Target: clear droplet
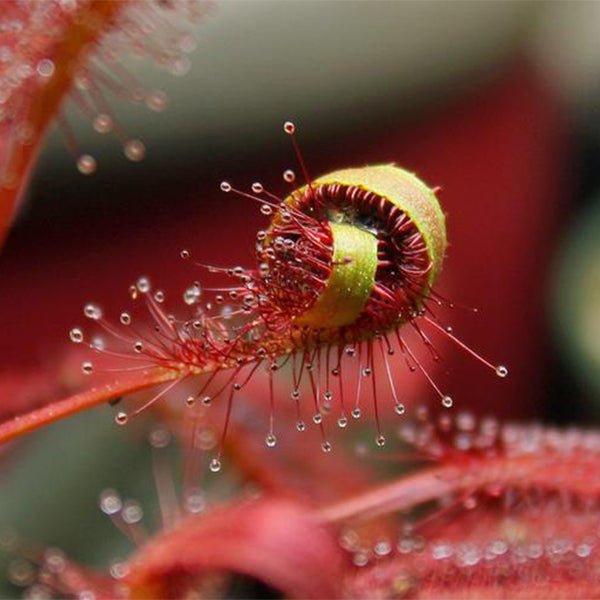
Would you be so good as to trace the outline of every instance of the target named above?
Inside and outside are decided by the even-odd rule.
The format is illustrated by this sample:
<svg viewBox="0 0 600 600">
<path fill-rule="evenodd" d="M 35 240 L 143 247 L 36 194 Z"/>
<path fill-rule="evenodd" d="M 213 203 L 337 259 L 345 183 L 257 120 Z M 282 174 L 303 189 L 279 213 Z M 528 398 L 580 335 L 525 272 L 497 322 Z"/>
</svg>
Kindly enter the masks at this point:
<svg viewBox="0 0 600 600">
<path fill-rule="evenodd" d="M 272 215 L 273 211 L 272 207 L 266 204 L 262 204 L 260 208 L 260 211 L 263 215 L 268 216 Z"/>
<path fill-rule="evenodd" d="M 322 421 L 322 415 L 319 413 L 318 413 L 313 416 L 313 422 L 316 424 L 320 424 Z"/>
<path fill-rule="evenodd" d="M 100 113 L 94 118 L 93 123 L 93 127 L 95 131 L 102 134 L 107 133 L 111 131 L 113 127 L 113 121 L 110 115 L 104 113 Z"/>
<path fill-rule="evenodd" d="M 122 312 L 119 317 L 120 323 L 127 326 L 131 323 L 131 318 L 130 314 L 126 312 Z"/>
<path fill-rule="evenodd" d="M 258 194 L 262 193 L 264 190 L 264 189 L 263 185 L 259 182 L 256 182 L 252 184 L 251 188 L 253 192 L 253 193 Z"/>
<path fill-rule="evenodd" d="M 146 150 L 145 146 L 142 141 L 137 139 L 127 140 L 123 146 L 123 150 L 125 157 L 134 162 L 138 162 L 144 159 Z"/>
<path fill-rule="evenodd" d="M 79 328 L 72 328 L 69 333 L 70 340 L 74 343 L 80 343 L 83 341 L 84 337 L 82 330 Z"/>
<path fill-rule="evenodd" d="M 286 169 L 283 174 L 283 178 L 286 182 L 291 183 L 293 183 L 296 179 L 296 175 L 294 171 L 290 169 Z"/>
<path fill-rule="evenodd" d="M 330 442 L 328 441 L 326 441 L 321 444 L 321 448 L 323 452 L 327 453 L 331 452 L 332 448 L 332 446 Z"/>
<path fill-rule="evenodd" d="M 194 406 L 196 401 L 196 397 L 194 396 L 188 396 L 185 401 L 186 405 L 189 407 L 190 407 Z"/>
<path fill-rule="evenodd" d="M 508 370 L 506 366 L 502 365 L 498 365 L 496 368 L 496 373 L 498 377 L 505 378 L 508 374 Z"/>
<path fill-rule="evenodd" d="M 36 71 L 41 77 L 48 78 L 52 77 L 55 71 L 55 66 L 53 61 L 47 58 L 39 60 L 36 66 Z"/>
<path fill-rule="evenodd" d="M 294 123 L 290 121 L 286 121 L 283 126 L 284 132 L 290 135 L 295 133 L 296 128 Z"/>
<path fill-rule="evenodd" d="M 77 160 L 77 168 L 79 172 L 85 175 L 91 174 L 95 172 L 97 167 L 97 163 L 95 158 L 88 154 L 82 154 Z"/>
<path fill-rule="evenodd" d="M 361 410 L 358 408 L 354 408 L 351 413 L 353 418 L 355 419 L 359 419 L 361 416 Z"/>
<path fill-rule="evenodd" d="M 210 462 L 209 467 L 211 472 L 215 473 L 220 471 L 221 469 L 221 463 L 219 459 L 217 458 L 212 458 Z"/>
<path fill-rule="evenodd" d="M 127 500 L 124 505 L 121 513 L 123 521 L 128 524 L 133 524 L 138 523 L 142 520 L 143 516 L 143 510 L 140 504 L 133 500 Z"/>
<path fill-rule="evenodd" d="M 220 185 L 221 192 L 222 191 L 227 193 L 230 192 L 232 189 L 232 187 L 230 183 L 226 181 L 222 181 Z"/>
<path fill-rule="evenodd" d="M 376 443 L 378 447 L 382 447 L 384 446 L 386 442 L 386 438 L 382 435 L 378 435 L 376 439 Z"/>
<path fill-rule="evenodd" d="M 404 404 L 400 403 L 399 403 L 395 405 L 395 412 L 399 415 L 403 415 L 405 412 L 405 408 Z"/>
<path fill-rule="evenodd" d="M 84 375 L 91 375 L 93 372 L 93 366 L 92 362 L 88 361 L 82 362 L 81 369 Z"/>
<path fill-rule="evenodd" d="M 151 288 L 150 282 L 148 278 L 144 276 L 143 276 L 137 279 L 136 286 L 137 289 L 140 293 L 145 294 L 149 292 Z"/>
<path fill-rule="evenodd" d="M 266 436 L 265 441 L 265 443 L 267 447 L 271 448 L 275 446 L 277 442 L 277 439 L 275 435 L 271 433 L 270 433 Z"/>
<path fill-rule="evenodd" d="M 343 428 L 344 428 L 347 426 L 348 422 L 348 420 L 346 416 L 342 416 L 338 418 L 337 423 L 338 427 Z"/>
<path fill-rule="evenodd" d="M 164 111 L 168 104 L 168 96 L 164 91 L 160 90 L 153 90 L 146 95 L 145 103 L 149 109 L 155 112 L 159 112 Z"/>
<path fill-rule="evenodd" d="M 185 249 L 182 249 L 180 253 L 181 258 L 184 259 L 188 259 L 190 258 L 190 254 L 189 250 Z"/>
<path fill-rule="evenodd" d="M 161 290 L 157 290 L 154 295 L 154 298 L 156 302 L 160 303 L 164 302 L 165 296 L 164 292 Z"/>
<path fill-rule="evenodd" d="M 143 342 L 140 340 L 138 340 L 134 342 L 133 347 L 135 352 L 140 353 L 143 351 L 144 347 Z"/>
<path fill-rule="evenodd" d="M 183 299 L 186 305 L 192 305 L 196 303 L 200 300 L 201 294 L 201 289 L 199 285 L 195 284 L 184 290 Z"/>
<path fill-rule="evenodd" d="M 121 510 L 123 505 L 121 499 L 117 493 L 114 490 L 108 489 L 103 491 L 100 495 L 99 500 L 99 506 L 101 510 L 104 514 L 111 515 L 118 514 Z"/>
<path fill-rule="evenodd" d="M 446 395 L 442 397 L 441 401 L 442 405 L 446 408 L 451 408 L 453 405 L 453 400 L 450 396 Z"/>
<path fill-rule="evenodd" d="M 119 425 L 125 425 L 128 421 L 128 417 L 127 413 L 123 412 L 119 412 L 115 417 L 115 422 Z"/>
<path fill-rule="evenodd" d="M 88 318 L 92 320 L 99 320 L 102 316 L 102 310 L 96 304 L 89 303 L 84 306 L 84 315 Z"/>
<path fill-rule="evenodd" d="M 302 421 L 298 421 L 296 424 L 296 429 L 300 432 L 301 432 L 305 431 L 306 427 L 305 423 Z"/>
</svg>

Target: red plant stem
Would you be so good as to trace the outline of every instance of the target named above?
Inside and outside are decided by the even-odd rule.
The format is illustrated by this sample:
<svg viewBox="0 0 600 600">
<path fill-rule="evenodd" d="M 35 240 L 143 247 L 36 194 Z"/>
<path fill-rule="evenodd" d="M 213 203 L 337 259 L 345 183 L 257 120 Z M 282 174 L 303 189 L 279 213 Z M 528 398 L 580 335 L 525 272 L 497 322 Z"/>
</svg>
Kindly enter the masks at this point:
<svg viewBox="0 0 600 600">
<path fill-rule="evenodd" d="M 4 167 L 4 175 L 10 182 L 0 186 L 0 248 L 8 232 L 10 223 L 16 209 L 40 148 L 43 137 L 72 85 L 76 65 L 82 62 L 94 43 L 111 24 L 117 15 L 128 3 L 124 1 L 115 2 L 103 0 L 93 0 L 77 9 L 63 39 L 57 41 L 56 45 L 51 51 L 51 57 L 57 69 L 51 79 L 28 98 L 24 96 L 23 103 L 29 103 L 22 120 L 32 128 L 33 138 L 25 143 L 19 140 L 4 140 L 10 149 Z"/>
<path fill-rule="evenodd" d="M 167 369 L 155 368 L 137 374 L 135 378 L 107 383 L 96 387 L 91 388 L 23 415 L 17 416 L 10 420 L 0 424 L 0 444 L 4 443 L 24 434 L 79 412 L 110 401 L 123 395 L 132 393 L 173 379 L 180 376 L 179 372 Z"/>
<path fill-rule="evenodd" d="M 477 457 L 450 459 L 444 464 L 395 481 L 320 510 L 317 515 L 324 521 L 334 523 L 349 520 L 365 520 L 385 514 L 410 508 L 425 502 L 441 498 L 449 494 L 478 492 L 492 486 L 501 491 L 512 487 L 534 489 L 541 491 L 556 491 L 562 494 L 573 494 L 580 498 L 597 499 L 600 495 L 600 481 L 597 477 L 597 457 L 593 454 L 580 450 L 569 455 L 546 452 L 515 456 Z"/>
</svg>

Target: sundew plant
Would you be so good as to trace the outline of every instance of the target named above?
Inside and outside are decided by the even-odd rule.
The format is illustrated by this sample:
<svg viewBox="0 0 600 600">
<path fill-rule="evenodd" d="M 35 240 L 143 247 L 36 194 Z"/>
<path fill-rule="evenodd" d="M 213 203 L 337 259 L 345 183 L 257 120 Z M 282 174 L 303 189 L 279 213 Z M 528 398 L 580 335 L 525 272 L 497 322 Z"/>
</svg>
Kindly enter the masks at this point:
<svg viewBox="0 0 600 600">
<path fill-rule="evenodd" d="M 127 60 L 131 56 L 181 77 L 190 71 L 203 35 L 212 36 L 215 51 L 226 53 L 227 35 L 213 36 L 220 10 L 251 19 L 259 4 L 211 3 L 201 1 L 7 0 L 0 8 L 0 216 L 8 296 L 36 307 L 7 344 L 0 373 L 0 436 L 7 493 L 0 506 L 6 597 L 49 598 L 588 598 L 600 595 L 598 430 L 548 426 L 523 395 L 534 374 L 514 359 L 527 360 L 529 324 L 537 244 L 550 228 L 532 228 L 523 197 L 553 191 L 548 155 L 555 109 L 542 85 L 522 66 L 509 68 L 510 75 L 481 83 L 489 101 L 457 100 L 457 111 L 440 117 L 432 106 L 419 117 L 426 125 L 413 131 L 388 108 L 361 131 L 320 125 L 314 115 L 348 111 L 353 121 L 362 113 L 350 102 L 330 95 L 331 110 L 314 101 L 304 120 L 303 104 L 273 110 L 253 149 L 226 143 L 200 156 L 175 143 L 164 166 L 157 159 L 141 176 L 134 170 L 151 160 L 153 149 L 119 106 L 124 102 L 167 118 L 178 111 L 166 88 Z M 61 168 L 36 166 L 46 147 L 72 158 L 68 177 L 76 177 L 84 232 L 61 218 Z M 312 19 L 344 7 L 362 24 L 389 21 L 399 9 L 392 4 L 309 4 Z M 136 166 L 118 167 L 87 149 L 81 121 Z M 45 211 L 27 232 L 28 192 L 35 202 L 48 189 Z M 295 5 L 260 5 L 292 23 Z M 194 89 L 200 122 L 208 89 Z M 262 99 L 247 94 L 248 122 Z M 537 138 L 513 124 L 520 119 L 536 126 Z M 384 106 L 372 97 L 376 78 L 366 75 L 372 108 Z M 477 205 L 482 189 L 501 202 Z M 53 146 L 50 129 L 58 131 L 64 147 Z M 93 187 L 111 191 L 99 205 Z M 278 85 L 295 76 L 293 60 Z M 485 299 L 477 309 L 466 306 L 473 298 Z M 12 333 L 8 301 L 3 307 Z M 399 130 L 406 145 L 394 145 Z M 521 170 L 529 154 L 538 158 Z"/>
</svg>

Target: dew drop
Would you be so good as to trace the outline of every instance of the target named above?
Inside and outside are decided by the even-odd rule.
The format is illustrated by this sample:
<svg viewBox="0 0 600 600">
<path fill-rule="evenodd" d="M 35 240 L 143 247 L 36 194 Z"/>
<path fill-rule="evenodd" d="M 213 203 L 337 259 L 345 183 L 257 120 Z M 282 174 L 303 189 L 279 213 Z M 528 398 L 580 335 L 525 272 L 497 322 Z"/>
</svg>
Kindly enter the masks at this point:
<svg viewBox="0 0 600 600">
<path fill-rule="evenodd" d="M 133 139 L 125 142 L 123 146 L 123 150 L 124 154 L 129 160 L 134 162 L 138 162 L 144 159 L 146 150 L 145 146 L 142 141 L 137 139 Z"/>
<path fill-rule="evenodd" d="M 129 524 L 133 524 L 138 523 L 142 520 L 143 516 L 143 511 L 141 506 L 138 502 L 131 500 L 127 500 L 123 507 L 122 513 L 122 518 L 125 523 Z"/>
<path fill-rule="evenodd" d="M 149 109 L 155 112 L 162 112 L 167 107 L 168 103 L 168 96 L 164 91 L 160 90 L 153 90 L 146 95 L 145 103 Z"/>
<path fill-rule="evenodd" d="M 453 405 L 453 399 L 449 396 L 446 395 L 445 397 L 444 395 L 441 401 L 442 405 L 446 408 L 451 408 Z"/>
<path fill-rule="evenodd" d="M 143 276 L 138 279 L 136 283 L 136 287 L 139 292 L 143 294 L 145 294 L 149 292 L 151 288 L 150 282 L 148 278 L 144 276 Z"/>
<path fill-rule="evenodd" d="M 182 249 L 180 253 L 181 258 L 185 260 L 190 258 L 190 254 L 189 250 L 185 249 Z"/>
<path fill-rule="evenodd" d="M 272 207 L 266 204 L 262 204 L 260 208 L 260 211 L 263 215 L 268 216 L 272 215 L 273 211 Z"/>
<path fill-rule="evenodd" d="M 199 285 L 195 284 L 184 290 L 183 299 L 186 305 L 192 305 L 196 303 L 200 300 L 201 293 L 201 289 Z"/>
<path fill-rule="evenodd" d="M 316 424 L 320 424 L 322 421 L 322 415 L 319 413 L 318 413 L 313 416 L 313 422 Z"/>
<path fill-rule="evenodd" d="M 296 177 L 295 172 L 289 169 L 283 172 L 283 179 L 287 182 L 289 183 L 293 183 L 295 181 Z"/>
<path fill-rule="evenodd" d="M 156 302 L 160 303 L 164 302 L 165 296 L 164 292 L 161 290 L 157 290 L 154 295 L 154 298 Z"/>
<path fill-rule="evenodd" d="M 126 312 L 122 312 L 119 317 L 120 323 L 127 326 L 131 323 L 131 318 L 130 314 Z"/>
<path fill-rule="evenodd" d="M 306 427 L 304 422 L 303 421 L 299 421 L 296 423 L 296 427 L 297 431 L 301 432 L 305 431 Z"/>
<path fill-rule="evenodd" d="M 294 389 L 291 393 L 291 398 L 294 400 L 298 400 L 300 397 L 300 392 L 298 389 Z"/>
<path fill-rule="evenodd" d="M 370 367 L 366 367 L 362 369 L 362 375 L 366 377 L 370 376 L 372 374 L 372 370 Z"/>
<path fill-rule="evenodd" d="M 114 490 L 108 489 L 103 491 L 100 495 L 99 500 L 99 506 L 102 512 L 107 515 L 113 515 L 119 513 L 123 507 L 121 499 L 117 493 Z"/>
<path fill-rule="evenodd" d="M 327 453 L 331 452 L 332 448 L 332 446 L 330 442 L 326 441 L 321 444 L 321 448 L 323 452 Z"/>
<path fill-rule="evenodd" d="M 358 408 L 354 408 L 351 413 L 353 418 L 355 419 L 359 419 L 361 416 L 361 410 Z"/>
<path fill-rule="evenodd" d="M 55 71 L 55 66 L 53 61 L 47 58 L 39 60 L 36 66 L 36 71 L 41 77 L 48 78 L 52 77 Z"/>
<path fill-rule="evenodd" d="M 87 175 L 94 173 L 96 171 L 97 165 L 96 159 L 92 156 L 88 154 L 82 154 L 77 160 L 76 166 L 80 173 Z"/>
<path fill-rule="evenodd" d="M 277 442 L 277 437 L 273 434 L 271 433 L 267 435 L 265 439 L 265 443 L 267 447 L 271 448 L 275 446 Z"/>
<path fill-rule="evenodd" d="M 376 439 L 376 443 L 378 447 L 382 447 L 385 446 L 386 440 L 386 439 L 383 435 L 379 435 Z"/>
<path fill-rule="evenodd" d="M 88 361 L 82 362 L 81 369 L 84 375 L 91 375 L 93 372 L 93 366 L 92 362 Z"/>
<path fill-rule="evenodd" d="M 502 365 L 498 365 L 496 368 L 496 373 L 498 377 L 505 378 L 508 374 L 508 370 L 506 366 Z"/>
<path fill-rule="evenodd" d="M 188 407 L 191 407 L 195 405 L 196 400 L 195 396 L 188 396 L 190 397 L 186 398 L 185 402 Z"/>
<path fill-rule="evenodd" d="M 221 469 L 221 463 L 219 459 L 217 458 L 212 458 L 210 462 L 209 467 L 211 472 L 215 473 L 220 471 Z"/>
<path fill-rule="evenodd" d="M 348 420 L 346 416 L 342 416 L 338 418 L 337 423 L 338 427 L 343 428 L 344 428 L 347 426 L 348 422 Z"/>
<path fill-rule="evenodd" d="M 70 330 L 69 334 L 70 340 L 74 343 L 80 343 L 83 341 L 84 337 L 82 330 L 79 328 L 74 328 Z"/>
<path fill-rule="evenodd" d="M 94 118 L 93 123 L 93 127 L 95 131 L 102 134 L 107 133 L 111 131 L 113 127 L 113 121 L 110 115 L 104 113 L 100 113 Z"/>
<path fill-rule="evenodd" d="M 136 353 L 140 353 L 143 351 L 144 347 L 143 342 L 140 340 L 138 340 L 134 342 L 133 346 L 134 350 Z"/>
<path fill-rule="evenodd" d="M 259 182 L 256 182 L 252 184 L 251 188 L 253 192 L 253 193 L 258 194 L 262 193 L 264 190 L 264 189 L 263 185 Z"/>
<path fill-rule="evenodd" d="M 89 303 L 84 306 L 84 314 L 88 319 L 95 320 L 99 320 L 102 316 L 102 312 L 100 308 L 96 305 L 91 303 Z"/>
<path fill-rule="evenodd" d="M 395 405 L 395 412 L 399 415 L 403 415 L 405 412 L 405 408 L 404 404 L 400 403 L 399 403 Z"/>
<path fill-rule="evenodd" d="M 125 425 L 128 421 L 128 417 L 127 413 L 123 412 L 119 412 L 115 417 L 115 422 L 119 425 Z"/>
<path fill-rule="evenodd" d="M 222 191 L 227 193 L 230 192 L 232 189 L 232 187 L 230 183 L 226 181 L 222 181 L 220 185 L 221 192 Z"/>
<path fill-rule="evenodd" d="M 290 135 L 295 133 L 296 128 L 294 123 L 290 121 L 286 121 L 283 126 L 284 132 Z"/>
</svg>

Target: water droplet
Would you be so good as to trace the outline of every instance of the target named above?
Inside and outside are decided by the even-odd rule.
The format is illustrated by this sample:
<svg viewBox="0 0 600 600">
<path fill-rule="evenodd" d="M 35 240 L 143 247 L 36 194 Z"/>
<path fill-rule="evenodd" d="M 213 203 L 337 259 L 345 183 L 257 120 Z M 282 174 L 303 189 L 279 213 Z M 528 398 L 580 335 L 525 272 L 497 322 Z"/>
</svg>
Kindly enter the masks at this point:
<svg viewBox="0 0 600 600">
<path fill-rule="evenodd" d="M 194 406 L 196 401 L 196 397 L 194 396 L 188 396 L 185 401 L 186 405 L 189 407 L 190 407 Z"/>
<path fill-rule="evenodd" d="M 151 288 L 150 282 L 148 278 L 144 276 L 141 277 L 137 279 L 136 285 L 137 289 L 140 293 L 145 294 L 149 292 Z"/>
<path fill-rule="evenodd" d="M 378 435 L 376 439 L 376 443 L 378 447 L 382 447 L 384 446 L 386 442 L 386 438 L 382 435 Z"/>
<path fill-rule="evenodd" d="M 107 133 L 111 131 L 113 127 L 113 121 L 110 115 L 104 113 L 100 113 L 94 118 L 93 123 L 93 127 L 95 131 L 102 134 Z"/>
<path fill-rule="evenodd" d="M 266 436 L 265 441 L 265 443 L 267 447 L 271 448 L 275 446 L 277 442 L 277 439 L 275 435 L 271 433 L 270 433 Z"/>
<path fill-rule="evenodd" d="M 197 284 L 195 284 L 184 290 L 183 299 L 186 305 L 192 305 L 196 303 L 200 300 L 201 294 L 201 287 Z"/>
<path fill-rule="evenodd" d="M 449 396 L 446 395 L 445 397 L 444 395 L 441 401 L 442 405 L 446 408 L 451 408 L 453 405 L 453 399 Z"/>
<path fill-rule="evenodd" d="M 93 366 L 92 362 L 88 361 L 82 362 L 81 369 L 84 375 L 91 375 L 93 372 Z"/>
<path fill-rule="evenodd" d="M 295 182 L 296 177 L 295 173 L 292 169 L 287 169 L 283 174 L 283 178 L 286 182 L 291 183 Z"/>
<path fill-rule="evenodd" d="M 134 162 L 138 162 L 144 159 L 146 150 L 145 146 L 142 141 L 137 139 L 133 139 L 125 142 L 123 146 L 123 150 L 125 157 Z"/>
<path fill-rule="evenodd" d="M 322 415 L 319 413 L 318 413 L 313 416 L 313 422 L 316 424 L 320 424 L 322 421 Z"/>
<path fill-rule="evenodd" d="M 104 514 L 111 515 L 118 514 L 121 510 L 123 505 L 121 499 L 117 493 L 114 490 L 108 489 L 103 491 L 100 495 L 99 500 L 99 506 L 101 510 Z"/>
<path fill-rule="evenodd" d="M 296 429 L 300 432 L 301 432 L 305 431 L 306 427 L 304 422 L 302 421 L 298 421 L 296 424 Z"/>
<path fill-rule="evenodd" d="M 290 135 L 295 133 L 295 125 L 294 123 L 290 121 L 286 121 L 283 126 L 284 132 Z"/>
<path fill-rule="evenodd" d="M 153 448 L 165 448 L 170 444 L 171 440 L 171 434 L 169 430 L 165 427 L 157 427 L 151 431 L 148 437 L 148 441 Z"/>
<path fill-rule="evenodd" d="M 76 165 L 79 172 L 85 175 L 91 174 L 95 172 L 97 167 L 97 163 L 95 158 L 88 154 L 82 154 L 78 159 Z"/>
<path fill-rule="evenodd" d="M 298 389 L 294 389 L 291 393 L 291 398 L 294 400 L 298 400 L 300 397 L 300 392 Z"/>
<path fill-rule="evenodd" d="M 89 303 L 84 306 L 84 315 L 88 318 L 92 320 L 99 320 L 102 316 L 102 312 L 100 308 L 96 305 L 91 303 Z"/>
<path fill-rule="evenodd" d="M 159 112 L 164 111 L 168 104 L 168 96 L 164 91 L 160 90 L 153 90 L 146 95 L 145 103 L 149 109 L 155 112 Z"/>
<path fill-rule="evenodd" d="M 372 370 L 370 367 L 366 367 L 362 369 L 362 375 L 366 377 L 370 376 L 372 374 Z"/>
<path fill-rule="evenodd" d="M 331 452 L 332 448 L 331 442 L 325 441 L 321 444 L 321 448 L 323 452 L 327 453 Z"/>
<path fill-rule="evenodd" d="M 133 347 L 135 352 L 140 353 L 143 351 L 144 347 L 143 342 L 140 340 L 138 340 L 134 342 Z"/>
<path fill-rule="evenodd" d="M 506 366 L 502 365 L 498 365 L 496 368 L 496 373 L 498 377 L 505 378 L 508 374 L 508 370 Z"/>
<path fill-rule="evenodd" d="M 138 502 L 131 500 L 127 500 L 124 505 L 121 514 L 123 521 L 128 524 L 133 524 L 137 523 L 141 521 L 143 517 L 143 511 L 141 506 Z"/>
<path fill-rule="evenodd" d="M 222 181 L 220 185 L 221 192 L 222 191 L 227 193 L 230 192 L 232 189 L 232 187 L 229 182 L 225 181 Z"/>
<path fill-rule="evenodd" d="M 359 419 L 361 416 L 361 410 L 358 408 L 354 408 L 351 413 L 353 418 L 355 419 Z"/>
<path fill-rule="evenodd" d="M 157 290 L 154 295 L 154 298 L 156 302 L 160 303 L 164 302 L 165 296 L 164 292 L 161 290 Z"/>
<path fill-rule="evenodd" d="M 204 406 L 210 406 L 212 400 L 210 396 L 206 396 L 202 398 L 202 401 L 201 401 Z"/>
<path fill-rule="evenodd" d="M 268 216 L 272 215 L 273 211 L 272 207 L 266 204 L 262 204 L 260 208 L 260 211 L 263 215 Z"/>
<path fill-rule="evenodd" d="M 181 258 L 184 259 L 188 259 L 190 258 L 190 254 L 189 250 L 185 249 L 182 249 L 180 253 Z"/>
<path fill-rule="evenodd" d="M 348 420 L 346 416 L 342 416 L 338 418 L 337 423 L 338 427 L 343 428 L 344 428 L 347 426 L 348 422 Z"/>
<path fill-rule="evenodd" d="M 115 422 L 119 425 L 125 425 L 128 421 L 128 417 L 127 413 L 123 412 L 119 412 L 115 417 Z"/>
<path fill-rule="evenodd" d="M 74 343 L 80 343 L 83 341 L 84 337 L 82 330 L 79 328 L 74 328 L 70 330 L 69 334 L 70 340 Z"/>
<path fill-rule="evenodd" d="M 252 184 L 251 188 L 253 192 L 253 193 L 258 194 L 262 193 L 264 190 L 264 189 L 263 185 L 259 182 L 256 182 Z"/>
<path fill-rule="evenodd" d="M 119 319 L 121 323 L 122 324 L 128 326 L 131 322 L 131 318 L 130 314 L 126 312 L 122 312 L 120 315 Z"/>
<path fill-rule="evenodd" d="M 217 458 L 212 458 L 210 462 L 209 467 L 211 472 L 215 473 L 220 471 L 221 469 L 221 463 L 219 459 Z"/>
<path fill-rule="evenodd" d="M 47 58 L 45 58 L 37 62 L 36 69 L 37 73 L 42 77 L 47 78 L 51 78 L 55 71 L 55 66 L 53 61 Z"/>
<path fill-rule="evenodd" d="M 404 404 L 400 403 L 399 403 L 395 405 L 395 412 L 399 415 L 403 415 L 405 412 L 405 408 Z"/>
</svg>

